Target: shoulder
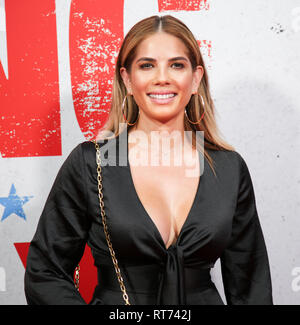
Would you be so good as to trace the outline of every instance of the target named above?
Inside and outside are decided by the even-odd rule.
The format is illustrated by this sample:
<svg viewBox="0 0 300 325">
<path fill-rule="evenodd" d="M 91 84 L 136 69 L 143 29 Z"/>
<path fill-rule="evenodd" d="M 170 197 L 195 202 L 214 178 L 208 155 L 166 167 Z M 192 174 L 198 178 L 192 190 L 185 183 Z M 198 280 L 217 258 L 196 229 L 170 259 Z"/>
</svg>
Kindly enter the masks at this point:
<svg viewBox="0 0 300 325">
<path fill-rule="evenodd" d="M 95 142 L 91 141 L 85 141 L 81 143 L 74 149 L 78 148 L 77 149 L 77 150 L 81 151 L 83 156 L 87 163 L 91 158 L 94 160 L 96 152 Z M 116 140 L 115 138 L 113 139 L 107 139 L 97 140 L 97 143 L 101 151 L 106 153 L 110 150 L 115 151 L 116 147 Z"/>
<path fill-rule="evenodd" d="M 230 155 L 234 155 L 234 158 L 231 159 L 235 160 L 235 162 L 237 170 L 240 180 L 245 179 L 251 180 L 250 172 L 247 164 L 245 159 L 244 158 L 240 153 L 236 151 L 232 151 Z"/>
<path fill-rule="evenodd" d="M 236 151 L 226 150 L 220 150 L 206 149 L 207 154 L 212 158 L 214 166 L 220 172 L 230 171 L 233 172 L 239 172 L 240 168 L 241 165 L 244 160 L 240 153 Z"/>
<path fill-rule="evenodd" d="M 237 151 L 223 150 L 216 150 L 208 149 L 207 152 L 212 159 L 214 168 L 216 172 L 217 178 L 221 184 L 226 184 L 226 188 L 227 187 L 239 188 L 242 183 L 246 183 L 251 184 L 251 178 L 249 170 L 246 162 L 242 154 Z"/>
<path fill-rule="evenodd" d="M 253 184 L 251 174 L 247 163 L 245 158 L 244 158 L 242 154 L 237 151 L 233 151 L 227 155 L 231 156 L 230 155 L 232 156 L 232 161 L 235 161 L 233 165 L 235 170 L 234 172 L 237 182 L 239 190 L 240 193 L 247 192 L 250 190 L 250 192 L 253 192 Z"/>
<path fill-rule="evenodd" d="M 97 167 L 96 154 L 97 150 L 94 141 L 83 141 L 76 146 L 73 150 L 74 154 L 78 160 L 80 159 L 83 165 L 82 167 L 88 175 L 93 175 L 93 177 L 96 177 Z M 100 149 L 101 153 L 101 161 L 103 158 L 107 158 L 108 152 L 112 156 L 116 156 L 115 143 L 115 139 L 104 139 L 102 140 L 98 140 L 97 143 Z M 103 165 L 100 166 L 104 167 Z"/>
<path fill-rule="evenodd" d="M 228 165 L 239 170 L 244 168 L 248 166 L 247 165 L 246 162 L 244 158 L 238 151 L 224 150 L 218 150 L 206 149 L 207 153 L 211 156 L 214 161 L 220 165 Z"/>
</svg>

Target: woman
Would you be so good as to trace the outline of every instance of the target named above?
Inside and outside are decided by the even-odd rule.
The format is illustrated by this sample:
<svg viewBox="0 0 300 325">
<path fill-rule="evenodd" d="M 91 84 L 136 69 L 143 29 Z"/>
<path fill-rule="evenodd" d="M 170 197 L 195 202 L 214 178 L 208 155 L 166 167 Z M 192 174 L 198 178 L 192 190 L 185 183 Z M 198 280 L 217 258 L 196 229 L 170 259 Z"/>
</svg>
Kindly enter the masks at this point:
<svg viewBox="0 0 300 325">
<path fill-rule="evenodd" d="M 98 139 L 102 160 L 96 160 L 94 143 L 87 141 L 78 145 L 69 156 L 60 170 L 48 198 L 29 250 L 25 279 L 25 291 L 28 304 L 86 304 L 72 283 L 74 270 L 82 255 L 86 243 L 90 246 L 98 269 L 98 281 L 91 304 L 169 304 L 192 304 L 207 305 L 224 304 L 210 276 L 210 271 L 219 257 L 227 304 L 273 304 L 270 272 L 267 252 L 257 213 L 252 182 L 247 166 L 243 158 L 219 136 L 215 120 L 214 107 L 210 94 L 207 73 L 197 42 L 188 27 L 173 16 L 150 16 L 133 26 L 123 41 L 116 64 L 113 88 L 112 105 L 109 117 Z M 107 227 L 123 281 L 118 279 L 100 215 L 97 163 L 101 168 L 103 200 Z M 170 142 L 175 132 L 175 140 L 182 140 L 188 130 L 193 135 L 190 142 L 177 141 L 167 148 L 154 153 L 157 164 L 138 165 L 137 161 L 157 149 L 157 140 Z M 180 164 L 175 163 L 179 154 L 188 148 L 194 155 Z M 196 177 L 187 176 L 187 170 L 190 165 L 195 165 Z M 162 162 L 169 153 L 174 155 L 167 167 Z M 197 131 L 204 133 L 204 142 L 198 141 Z M 103 164 L 103 159 L 111 158 L 110 164 Z M 205 164 L 201 170 L 201 160 Z"/>
</svg>

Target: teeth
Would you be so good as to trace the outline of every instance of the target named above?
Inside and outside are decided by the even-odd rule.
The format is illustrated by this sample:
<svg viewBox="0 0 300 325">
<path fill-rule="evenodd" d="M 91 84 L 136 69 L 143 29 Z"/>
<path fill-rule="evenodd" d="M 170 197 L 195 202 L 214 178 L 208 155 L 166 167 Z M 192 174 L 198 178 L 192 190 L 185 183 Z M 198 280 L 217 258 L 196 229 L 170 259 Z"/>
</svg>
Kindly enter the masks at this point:
<svg viewBox="0 0 300 325">
<path fill-rule="evenodd" d="M 170 98 L 175 96 L 175 94 L 168 94 L 162 95 L 150 94 L 149 96 L 152 98 L 165 99 Z"/>
</svg>

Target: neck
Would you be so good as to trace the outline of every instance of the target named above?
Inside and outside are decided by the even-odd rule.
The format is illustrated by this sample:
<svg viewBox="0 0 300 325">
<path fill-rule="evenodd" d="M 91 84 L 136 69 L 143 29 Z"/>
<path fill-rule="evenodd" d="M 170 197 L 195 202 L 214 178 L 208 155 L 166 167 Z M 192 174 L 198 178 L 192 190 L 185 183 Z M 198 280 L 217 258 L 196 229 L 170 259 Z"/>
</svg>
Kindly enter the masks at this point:
<svg viewBox="0 0 300 325">
<path fill-rule="evenodd" d="M 136 152 L 139 152 L 142 156 L 147 152 L 148 156 L 158 157 L 159 161 L 165 156 L 176 157 L 181 153 L 182 157 L 185 152 L 189 152 L 188 149 L 194 151 L 191 143 L 191 139 L 186 137 L 183 120 L 183 118 L 173 122 L 169 121 L 165 123 L 154 121 L 146 121 L 142 119 L 138 120 L 136 124 L 128 132 L 128 143 L 129 149 L 135 147 Z"/>
<path fill-rule="evenodd" d="M 140 117 L 136 124 L 129 130 L 128 135 L 130 143 L 137 142 L 136 138 L 144 140 L 138 145 L 142 148 L 144 144 L 149 147 L 157 145 L 157 143 L 160 143 L 168 141 L 170 142 L 169 150 L 173 150 L 178 146 L 182 147 L 184 142 L 184 129 L 183 116 L 179 116 L 172 120 L 165 121 L 161 121 L 150 119 Z"/>
</svg>

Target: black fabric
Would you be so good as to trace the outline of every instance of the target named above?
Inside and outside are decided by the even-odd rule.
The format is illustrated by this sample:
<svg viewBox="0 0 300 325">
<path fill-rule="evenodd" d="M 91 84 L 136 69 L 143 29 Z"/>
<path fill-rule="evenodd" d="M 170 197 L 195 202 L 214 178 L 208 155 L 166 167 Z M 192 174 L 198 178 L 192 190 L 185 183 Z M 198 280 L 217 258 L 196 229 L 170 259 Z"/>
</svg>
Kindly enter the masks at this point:
<svg viewBox="0 0 300 325">
<path fill-rule="evenodd" d="M 166 304 L 220 305 L 224 304 L 214 284 L 210 278 L 210 270 L 220 257 L 222 275 L 227 305 L 273 304 L 271 280 L 267 251 L 257 212 L 252 182 L 246 163 L 239 153 L 223 150 L 219 151 L 207 150 L 213 159 L 217 178 L 204 158 L 204 169 L 193 204 L 176 242 L 167 249 L 157 228 L 140 201 L 134 187 L 127 155 L 128 151 L 119 155 L 119 136 L 114 140 L 107 140 L 99 146 L 116 143 L 116 166 L 102 166 L 102 175 L 104 202 L 110 236 L 131 304 L 161 305 Z M 82 256 L 86 243 L 90 246 L 98 272 L 99 281 L 90 304 L 124 304 L 123 299 L 104 233 L 100 213 L 97 184 L 96 157 L 94 143 L 86 141 L 78 145 L 70 154 L 62 166 L 55 180 L 39 221 L 37 229 L 30 245 L 25 276 L 25 293 L 28 304 L 86 304 L 74 286 L 73 278 L 74 270 Z"/>
</svg>

